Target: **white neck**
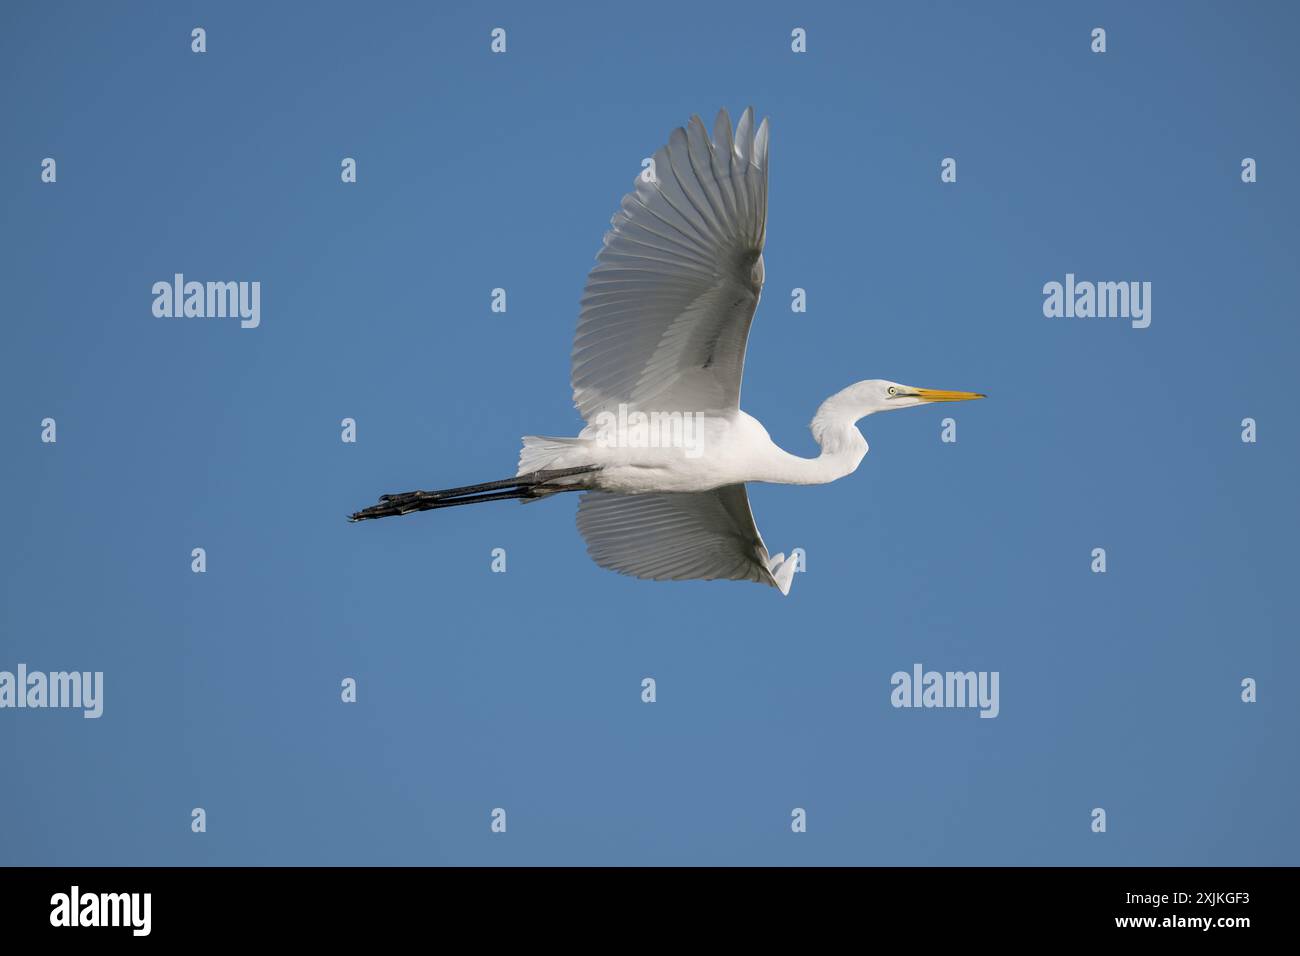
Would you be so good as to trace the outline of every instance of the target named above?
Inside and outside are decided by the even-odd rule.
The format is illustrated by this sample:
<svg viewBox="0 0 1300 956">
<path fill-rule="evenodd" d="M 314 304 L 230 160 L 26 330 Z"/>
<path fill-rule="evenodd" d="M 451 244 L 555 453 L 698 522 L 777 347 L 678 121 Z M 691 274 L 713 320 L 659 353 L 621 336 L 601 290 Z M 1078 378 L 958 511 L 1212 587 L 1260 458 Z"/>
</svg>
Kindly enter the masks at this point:
<svg viewBox="0 0 1300 956">
<path fill-rule="evenodd" d="M 820 456 L 814 459 L 806 459 L 781 451 L 779 459 L 771 463 L 773 475 L 768 480 L 776 483 L 809 485 L 829 483 L 854 472 L 868 451 L 867 441 L 855 425 L 856 421 L 875 409 L 865 409 L 848 395 L 848 389 L 826 400 L 819 408 L 811 424 L 811 430 L 822 450 Z"/>
</svg>

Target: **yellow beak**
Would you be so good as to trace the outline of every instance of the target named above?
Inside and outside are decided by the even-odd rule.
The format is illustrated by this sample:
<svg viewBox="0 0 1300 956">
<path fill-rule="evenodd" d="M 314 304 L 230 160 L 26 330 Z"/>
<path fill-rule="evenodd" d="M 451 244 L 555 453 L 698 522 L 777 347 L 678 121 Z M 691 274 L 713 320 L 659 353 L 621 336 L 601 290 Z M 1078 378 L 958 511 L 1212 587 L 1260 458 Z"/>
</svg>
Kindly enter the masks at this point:
<svg viewBox="0 0 1300 956">
<path fill-rule="evenodd" d="M 933 402 L 947 402 L 962 401 L 985 398 L 984 394 L 971 392 L 940 390 L 919 388 L 915 390 L 916 394 L 922 401 Z"/>
</svg>

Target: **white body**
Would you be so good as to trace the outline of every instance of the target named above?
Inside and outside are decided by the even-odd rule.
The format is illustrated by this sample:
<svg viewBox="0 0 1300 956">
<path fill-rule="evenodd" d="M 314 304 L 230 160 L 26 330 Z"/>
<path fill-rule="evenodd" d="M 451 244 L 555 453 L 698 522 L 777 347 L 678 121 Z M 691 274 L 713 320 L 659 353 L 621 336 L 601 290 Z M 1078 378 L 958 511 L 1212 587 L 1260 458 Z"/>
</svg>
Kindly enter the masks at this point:
<svg viewBox="0 0 1300 956">
<path fill-rule="evenodd" d="M 858 429 L 850 427 L 843 432 L 843 440 L 835 452 L 812 460 L 793 455 L 778 447 L 758 420 L 741 410 L 727 415 L 702 415 L 691 447 L 627 447 L 637 439 L 606 432 L 603 441 L 598 430 L 590 428 L 546 466 L 558 469 L 595 465 L 601 468 L 584 484 L 588 487 L 620 494 L 638 494 L 650 492 L 700 492 L 749 481 L 791 484 L 822 484 L 854 472 L 869 448 Z"/>
<path fill-rule="evenodd" d="M 848 475 L 858 467 L 869 447 L 854 423 L 867 414 L 924 403 L 980 397 L 971 393 L 929 391 L 880 380 L 860 381 L 823 402 L 811 425 L 822 454 L 809 460 L 778 448 L 758 421 L 738 408 L 746 342 L 763 284 L 769 140 L 766 120 L 755 130 L 752 110 L 746 110 L 734 132 L 725 110 L 716 119 L 712 139 L 697 116 L 655 153 L 651 179 L 638 175 L 633 192 L 624 197 L 587 280 L 573 351 L 571 378 L 575 404 L 588 425 L 577 438 L 525 437 L 517 475 L 531 477 L 534 494 L 582 488 L 578 525 L 597 564 L 623 573 L 650 579 L 725 578 L 762 582 L 787 594 L 795 571 L 794 563 L 768 553 L 751 515 L 744 483 L 821 484 Z M 625 415 L 689 419 L 694 429 L 678 443 L 646 442 L 624 427 Z M 550 472 L 591 466 L 596 470 L 552 478 Z"/>
</svg>

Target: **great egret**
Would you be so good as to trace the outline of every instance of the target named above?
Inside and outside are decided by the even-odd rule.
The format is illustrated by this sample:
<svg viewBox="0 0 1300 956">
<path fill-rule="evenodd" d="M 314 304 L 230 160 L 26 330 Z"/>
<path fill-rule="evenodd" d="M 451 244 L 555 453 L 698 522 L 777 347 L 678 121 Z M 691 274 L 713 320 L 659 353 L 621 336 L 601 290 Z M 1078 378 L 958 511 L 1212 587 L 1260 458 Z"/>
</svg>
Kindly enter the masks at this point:
<svg viewBox="0 0 1300 956">
<path fill-rule="evenodd" d="M 716 116 L 712 140 L 698 115 L 674 132 L 622 202 L 586 282 L 572 356 L 572 396 L 587 425 L 576 438 L 525 437 L 514 478 L 457 488 L 384 495 L 378 504 L 350 515 L 354 521 L 503 499 L 532 500 L 560 492 L 583 491 L 576 519 L 591 556 L 602 567 L 645 579 L 742 579 L 770 585 L 788 595 L 796 561 L 769 555 L 753 519 L 744 483 L 822 484 L 854 472 L 869 448 L 855 422 L 869 414 L 930 403 L 982 398 L 977 393 L 916 388 L 885 380 L 863 380 L 831 396 L 819 408 L 810 426 L 822 453 L 812 460 L 790 454 L 774 444 L 761 423 L 738 408 L 746 341 L 764 281 L 763 249 L 767 203 L 769 127 L 766 118 L 755 132 L 752 108 L 746 110 L 734 132 L 725 109 Z"/>
</svg>

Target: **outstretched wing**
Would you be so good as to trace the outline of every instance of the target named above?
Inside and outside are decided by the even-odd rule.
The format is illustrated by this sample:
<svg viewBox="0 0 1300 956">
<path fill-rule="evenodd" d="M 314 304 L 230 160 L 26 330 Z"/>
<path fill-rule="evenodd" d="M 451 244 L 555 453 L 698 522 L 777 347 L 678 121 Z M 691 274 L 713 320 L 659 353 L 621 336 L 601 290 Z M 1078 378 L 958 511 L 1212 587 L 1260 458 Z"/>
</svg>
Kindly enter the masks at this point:
<svg viewBox="0 0 1300 956">
<path fill-rule="evenodd" d="M 788 593 L 795 563 L 779 555 L 771 559 L 756 527 L 743 483 L 703 492 L 622 495 L 603 492 L 584 492 L 576 519 L 592 559 L 602 567 L 637 577 L 661 580 L 709 579 L 747 580 L 767 584 Z"/>
<path fill-rule="evenodd" d="M 768 126 L 766 118 L 755 133 L 752 108 L 742 115 L 733 140 L 731 122 L 725 110 L 718 112 L 712 142 L 699 116 L 672 133 L 667 144 L 654 155 L 653 179 L 647 181 L 648 170 L 636 179 L 635 191 L 624 197 L 587 280 L 573 349 L 571 378 L 575 404 L 589 424 L 600 411 L 616 411 L 619 403 L 646 410 L 685 411 L 726 411 L 738 408 L 746 341 L 762 287 L 768 176 Z"/>
</svg>

